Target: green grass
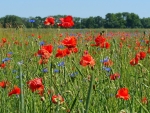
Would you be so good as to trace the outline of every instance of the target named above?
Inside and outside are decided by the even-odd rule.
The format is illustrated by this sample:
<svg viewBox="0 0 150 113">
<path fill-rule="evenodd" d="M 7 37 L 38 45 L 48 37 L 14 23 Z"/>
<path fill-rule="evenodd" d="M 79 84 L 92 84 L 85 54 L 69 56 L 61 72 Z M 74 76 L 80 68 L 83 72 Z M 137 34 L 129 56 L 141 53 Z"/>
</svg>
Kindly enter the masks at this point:
<svg viewBox="0 0 150 113">
<path fill-rule="evenodd" d="M 149 54 L 147 54 L 146 58 L 139 61 L 140 65 L 131 66 L 129 62 L 135 55 L 135 54 L 141 50 L 135 50 L 135 37 L 131 35 L 127 39 L 127 41 L 123 43 L 123 47 L 120 49 L 119 45 L 120 39 L 122 35 L 114 34 L 119 32 L 122 34 L 123 32 L 134 33 L 138 30 L 137 40 L 141 41 L 140 40 L 143 36 L 143 32 L 146 29 L 81 29 L 83 30 L 75 29 L 68 29 L 70 30 L 62 29 L 26 29 L 22 30 L 8 29 L 0 29 L 0 39 L 5 38 L 7 39 L 7 43 L 0 47 L 0 61 L 8 56 L 5 55 L 9 52 L 13 52 L 10 62 L 6 62 L 6 68 L 0 68 L 0 81 L 5 80 L 9 81 L 9 86 L 4 89 L 0 87 L 0 105 L 1 103 L 0 112 L 3 113 L 64 113 L 71 110 L 71 113 L 118 113 L 122 110 L 129 111 L 125 113 L 146 113 L 150 112 L 150 106 L 149 102 L 150 96 L 150 74 L 149 72 L 150 68 L 149 64 L 150 60 Z M 78 53 L 74 53 L 69 56 L 62 58 L 55 58 L 55 55 L 60 42 L 66 37 L 65 35 L 66 33 L 74 35 L 81 32 L 82 36 L 78 37 L 78 41 L 77 46 L 79 50 Z M 48 44 L 52 44 L 54 47 L 53 51 L 48 63 L 44 65 L 38 65 L 39 57 L 34 57 L 34 53 L 36 53 L 40 47 L 39 42 L 44 41 Z M 90 45 L 95 43 L 93 39 L 102 30 L 106 31 L 105 33 L 109 34 L 110 32 L 114 33 L 108 41 L 112 46 L 108 49 L 103 49 L 98 47 L 94 47 L 90 46 Z M 37 77 L 43 78 L 44 90 L 44 96 L 45 100 L 41 102 L 41 96 L 35 92 L 34 93 L 29 89 L 26 82 Z M 95 59 L 96 63 L 93 70 L 88 67 L 82 67 L 79 63 L 82 56 L 84 50 L 88 50 L 89 54 Z M 48 95 L 48 90 L 54 90 L 54 94 L 60 94 L 66 100 L 62 105 L 53 104 L 51 100 L 52 93 Z M 129 89 L 130 99 L 126 100 L 116 98 L 117 90 L 122 87 L 126 87 Z M 103 65 L 100 61 L 107 57 L 109 57 L 113 62 L 113 66 L 109 67 L 113 70 L 111 72 L 107 72 L 103 69 Z M 12 89 L 14 85 L 18 86 L 24 89 L 20 90 L 23 91 L 20 98 L 14 95 L 8 98 L 8 92 Z M 119 72 L 121 78 L 114 80 L 110 80 L 109 75 L 113 73 Z M 141 99 L 146 96 L 148 100 L 148 104 L 142 104 Z M 147 46 L 144 42 L 143 46 L 145 47 L 142 51 L 147 52 Z M 61 62 L 65 62 L 65 66 L 63 67 L 57 65 Z M 43 68 L 47 68 L 48 72 L 43 74 L 42 70 Z M 74 78 L 69 75 L 75 72 L 77 72 Z M 23 65 L 18 65 L 19 61 L 23 61 Z M 89 37 L 93 37 L 90 41 L 85 39 Z M 14 44 L 15 40 L 19 42 L 19 45 Z M 55 68 L 59 70 L 59 73 L 54 72 Z M 61 32 L 63 35 L 62 37 L 58 37 Z M 40 35 L 42 38 L 40 39 L 36 38 Z M 145 39 L 149 39 L 148 35 L 146 35 Z M 16 78 L 17 76 L 21 76 L 21 79 Z M 129 49 L 127 45 L 132 45 Z M 25 42 L 28 42 L 28 45 L 25 45 Z M 23 83 L 22 87 L 19 86 Z M 89 78 L 92 76 L 91 80 Z"/>
</svg>

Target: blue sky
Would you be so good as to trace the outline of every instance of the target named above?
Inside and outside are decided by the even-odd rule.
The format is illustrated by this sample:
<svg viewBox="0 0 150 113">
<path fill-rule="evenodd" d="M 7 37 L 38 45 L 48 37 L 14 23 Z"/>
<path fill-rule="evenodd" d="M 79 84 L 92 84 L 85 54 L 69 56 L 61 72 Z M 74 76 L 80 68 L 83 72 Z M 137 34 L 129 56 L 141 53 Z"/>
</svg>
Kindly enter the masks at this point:
<svg viewBox="0 0 150 113">
<path fill-rule="evenodd" d="M 146 17 L 150 17 L 149 7 L 150 3 L 150 0 L 0 0 L 0 17 L 4 17 L 6 15 L 16 15 L 22 17 L 33 17 L 38 16 L 45 17 L 53 15 L 59 15 L 57 14 L 64 15 L 71 15 L 76 17 L 80 17 L 84 18 L 92 16 L 100 16 L 104 18 L 107 13 L 127 12 L 131 13 L 132 12 L 139 15 L 140 17 L 141 18 Z"/>
</svg>

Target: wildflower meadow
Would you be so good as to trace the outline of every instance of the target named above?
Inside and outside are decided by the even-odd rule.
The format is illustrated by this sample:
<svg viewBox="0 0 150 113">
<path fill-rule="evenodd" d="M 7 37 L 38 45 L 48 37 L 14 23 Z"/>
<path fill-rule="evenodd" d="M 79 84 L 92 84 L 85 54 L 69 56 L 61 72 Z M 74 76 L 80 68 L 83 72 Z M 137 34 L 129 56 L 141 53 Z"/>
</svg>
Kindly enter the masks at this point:
<svg viewBox="0 0 150 113">
<path fill-rule="evenodd" d="M 1 28 L 0 33 L 0 106 L 0 113 L 150 113 L 150 103 L 149 105 L 150 97 L 150 31 L 145 29 L 71 29 L 75 24 L 71 15 L 59 19 L 59 22 L 55 23 L 55 18 L 51 17 L 47 17 L 43 23 L 48 28 L 30 28 L 32 29 L 22 28 L 17 29 L 9 28 Z M 34 24 L 35 20 L 29 20 L 30 24 Z M 58 26 L 57 28 L 53 28 L 54 24 Z"/>
</svg>

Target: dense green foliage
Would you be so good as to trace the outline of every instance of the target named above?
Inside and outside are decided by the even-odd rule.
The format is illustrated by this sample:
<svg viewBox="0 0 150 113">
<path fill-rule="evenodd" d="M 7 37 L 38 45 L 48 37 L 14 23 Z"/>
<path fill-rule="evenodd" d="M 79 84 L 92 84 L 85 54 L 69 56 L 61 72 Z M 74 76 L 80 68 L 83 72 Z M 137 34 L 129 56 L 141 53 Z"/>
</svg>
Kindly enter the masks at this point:
<svg viewBox="0 0 150 113">
<path fill-rule="evenodd" d="M 86 18 L 74 17 L 75 26 L 73 28 L 108 28 L 150 28 L 150 18 L 140 18 L 137 14 L 133 13 L 124 12 L 122 13 L 107 13 L 105 17 L 106 18 L 103 18 L 100 16 Z M 4 17 L 0 18 L 0 27 L 2 27 L 6 28 L 11 27 L 16 28 L 21 27 L 32 28 L 30 27 L 39 28 L 44 28 L 46 27 L 43 23 L 46 17 L 43 18 L 39 16 L 26 18 L 20 17 L 13 15 L 7 15 Z M 57 15 L 52 17 L 56 18 L 55 19 L 57 24 L 59 22 L 59 18 L 62 17 L 66 16 L 64 15 Z M 34 23 L 30 23 L 29 21 L 30 19 L 34 19 L 35 21 Z M 57 27 L 57 25 L 53 26 L 56 27 Z"/>
</svg>

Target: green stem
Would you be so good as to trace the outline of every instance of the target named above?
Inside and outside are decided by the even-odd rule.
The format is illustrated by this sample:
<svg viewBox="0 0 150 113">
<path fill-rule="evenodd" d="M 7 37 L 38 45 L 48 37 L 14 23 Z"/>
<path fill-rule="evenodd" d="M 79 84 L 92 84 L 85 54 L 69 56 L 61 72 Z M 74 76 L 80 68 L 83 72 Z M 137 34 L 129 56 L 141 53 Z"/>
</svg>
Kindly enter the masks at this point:
<svg viewBox="0 0 150 113">
<path fill-rule="evenodd" d="M 93 80 L 93 76 L 92 74 L 90 84 L 87 97 L 86 102 L 85 113 L 88 113 L 89 106 L 90 100 L 92 89 Z"/>
<path fill-rule="evenodd" d="M 21 108 L 21 113 L 24 113 L 24 98 L 23 91 L 23 87 L 22 74 L 22 69 L 20 64 L 20 78 L 19 76 L 20 82 L 20 90 L 21 88 L 20 100 L 21 104 L 20 102 L 21 106 L 20 104 Z"/>
</svg>

